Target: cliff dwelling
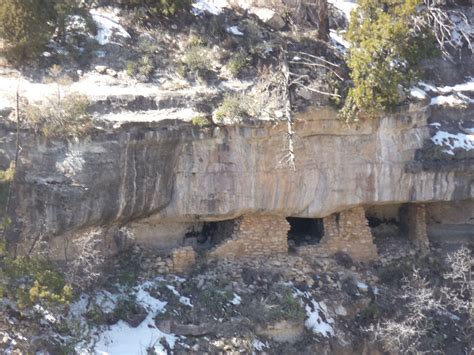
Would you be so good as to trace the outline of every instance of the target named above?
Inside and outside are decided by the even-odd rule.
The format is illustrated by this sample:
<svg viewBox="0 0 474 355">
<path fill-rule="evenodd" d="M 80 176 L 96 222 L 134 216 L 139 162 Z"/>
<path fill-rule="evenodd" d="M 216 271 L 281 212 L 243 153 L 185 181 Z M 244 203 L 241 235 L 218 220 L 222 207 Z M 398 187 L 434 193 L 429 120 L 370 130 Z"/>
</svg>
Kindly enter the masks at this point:
<svg viewBox="0 0 474 355">
<path fill-rule="evenodd" d="M 0 354 L 240 354 L 468 354 L 472 347 L 472 310 L 473 290 L 457 281 L 469 279 L 474 241 L 474 0 L 329 0 L 307 1 L 271 0 L 0 0 Z M 459 248 L 463 252 L 449 260 L 448 255 Z"/>
<path fill-rule="evenodd" d="M 287 220 L 290 225 L 290 229 L 288 232 L 288 242 L 290 247 L 294 246 L 313 245 L 318 244 L 321 240 L 324 235 L 324 226 L 323 219 L 319 218 L 309 218 L 287 217 Z"/>
</svg>

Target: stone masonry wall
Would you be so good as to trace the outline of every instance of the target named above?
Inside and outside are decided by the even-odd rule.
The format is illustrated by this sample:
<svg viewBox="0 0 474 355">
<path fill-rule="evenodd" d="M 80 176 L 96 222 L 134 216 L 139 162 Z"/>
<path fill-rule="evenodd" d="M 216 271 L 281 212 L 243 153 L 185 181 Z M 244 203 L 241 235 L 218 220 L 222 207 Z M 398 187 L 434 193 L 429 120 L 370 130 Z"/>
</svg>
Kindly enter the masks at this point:
<svg viewBox="0 0 474 355">
<path fill-rule="evenodd" d="M 179 248 L 173 250 L 170 256 L 171 262 L 171 269 L 175 272 L 179 273 L 183 273 L 190 270 L 190 269 L 196 262 L 196 253 L 190 245 L 185 247 Z"/>
<path fill-rule="evenodd" d="M 400 226 L 403 233 L 407 235 L 410 240 L 419 248 L 424 251 L 428 249 L 429 243 L 427 232 L 426 215 L 426 209 L 424 204 L 406 204 L 401 207 L 400 212 Z"/>
<path fill-rule="evenodd" d="M 359 207 L 339 213 L 336 213 L 324 218 L 324 235 L 319 245 L 298 248 L 298 253 L 305 255 L 313 255 L 328 256 L 334 254 L 340 250 L 350 255 L 355 261 L 369 261 L 377 258 L 377 251 L 365 214 L 364 207 Z"/>
<path fill-rule="evenodd" d="M 246 215 L 235 221 L 234 230 L 231 237 L 213 249 L 208 256 L 211 258 L 250 258 L 288 252 L 287 234 L 290 227 L 285 217 L 273 216 Z"/>
</svg>

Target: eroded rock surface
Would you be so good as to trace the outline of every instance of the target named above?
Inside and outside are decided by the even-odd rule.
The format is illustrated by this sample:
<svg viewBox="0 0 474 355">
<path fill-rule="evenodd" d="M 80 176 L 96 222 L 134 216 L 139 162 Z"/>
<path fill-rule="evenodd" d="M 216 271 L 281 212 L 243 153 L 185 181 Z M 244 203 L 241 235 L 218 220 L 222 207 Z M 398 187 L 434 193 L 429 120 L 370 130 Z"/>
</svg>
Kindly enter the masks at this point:
<svg viewBox="0 0 474 355">
<path fill-rule="evenodd" d="M 255 124 L 199 128 L 185 122 L 164 120 L 159 122 L 123 124 L 120 128 L 95 134 L 76 140 L 46 140 L 27 132 L 21 134 L 21 147 L 14 201 L 22 236 L 28 241 L 36 234 L 55 235 L 97 225 L 124 224 L 144 218 L 155 223 L 195 222 L 205 220 L 224 220 L 247 214 L 259 214 L 308 217 L 322 217 L 360 205 L 372 205 L 394 203 L 464 200 L 473 198 L 472 151 L 463 151 L 459 159 L 449 158 L 449 168 L 443 168 L 444 160 L 437 157 L 432 165 L 424 166 L 417 158 L 426 145 L 430 138 L 431 107 L 420 103 L 383 118 L 350 127 L 343 126 L 335 117 L 335 112 L 322 108 L 300 115 L 296 121 L 296 171 L 289 169 L 282 161 L 287 149 L 286 125 L 262 121 Z M 2 144 L 2 161 L 6 162 L 13 155 L 14 133 L 5 134 L 8 142 Z"/>
</svg>

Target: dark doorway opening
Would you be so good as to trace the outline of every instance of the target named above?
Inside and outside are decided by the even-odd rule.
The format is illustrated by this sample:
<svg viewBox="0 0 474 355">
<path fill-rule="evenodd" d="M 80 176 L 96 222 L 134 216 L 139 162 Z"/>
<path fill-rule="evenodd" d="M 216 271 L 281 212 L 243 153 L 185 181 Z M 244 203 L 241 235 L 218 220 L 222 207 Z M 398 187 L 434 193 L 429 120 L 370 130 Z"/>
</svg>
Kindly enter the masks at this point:
<svg viewBox="0 0 474 355">
<path fill-rule="evenodd" d="M 290 225 L 290 229 L 288 233 L 288 238 L 289 246 L 295 246 L 314 245 L 319 243 L 324 234 L 324 228 L 323 219 L 313 218 L 306 218 L 288 217 L 287 220 Z"/>
<path fill-rule="evenodd" d="M 204 222 L 197 227 L 185 234 L 185 245 L 192 245 L 197 252 L 204 251 L 208 250 L 221 243 L 226 239 L 231 238 L 234 226 L 235 220 L 225 220 L 227 221 Z"/>
</svg>

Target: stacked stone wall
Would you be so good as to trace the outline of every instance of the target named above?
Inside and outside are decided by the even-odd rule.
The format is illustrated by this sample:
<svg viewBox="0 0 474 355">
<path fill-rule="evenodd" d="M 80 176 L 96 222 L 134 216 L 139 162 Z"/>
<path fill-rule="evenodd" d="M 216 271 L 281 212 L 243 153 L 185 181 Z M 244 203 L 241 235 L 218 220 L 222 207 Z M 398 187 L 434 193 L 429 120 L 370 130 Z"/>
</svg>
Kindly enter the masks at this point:
<svg viewBox="0 0 474 355">
<path fill-rule="evenodd" d="M 426 210 L 425 205 L 421 204 L 409 204 L 401 206 L 403 207 L 400 210 L 400 224 L 402 232 L 419 248 L 425 252 L 429 247 L 429 242 L 427 232 L 426 214 Z"/>
<path fill-rule="evenodd" d="M 226 240 L 221 244 L 215 247 L 209 254 L 210 258 L 250 258 L 271 255 L 288 252 L 287 234 L 290 227 L 285 217 L 276 216 L 261 216 L 257 215 L 253 216 L 248 215 L 242 217 L 235 221 L 234 228 L 231 238 Z"/>
<path fill-rule="evenodd" d="M 376 246 L 373 242 L 373 238 L 365 214 L 364 207 L 358 207 L 347 211 L 336 213 L 324 218 L 324 235 L 319 244 L 314 246 L 302 247 L 298 249 L 298 254 L 309 255 L 328 256 L 340 251 L 347 253 L 356 261 L 369 261 L 378 258 Z"/>
<path fill-rule="evenodd" d="M 183 273 L 189 271 L 196 262 L 196 253 L 194 249 L 190 246 L 174 249 L 171 253 L 170 257 L 171 261 L 171 268 L 174 272 L 179 273 Z"/>
</svg>

